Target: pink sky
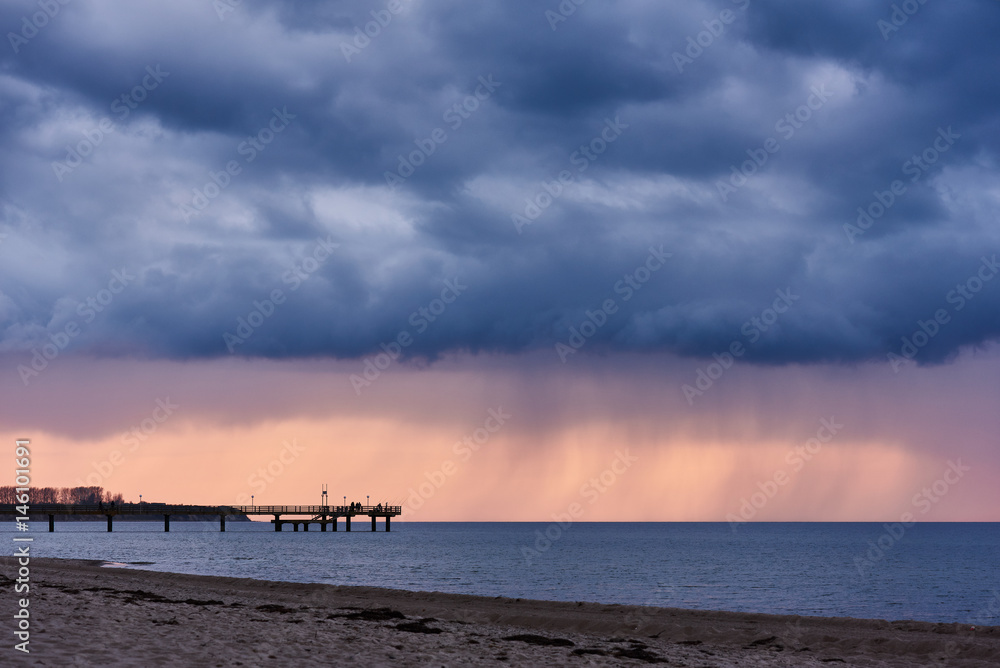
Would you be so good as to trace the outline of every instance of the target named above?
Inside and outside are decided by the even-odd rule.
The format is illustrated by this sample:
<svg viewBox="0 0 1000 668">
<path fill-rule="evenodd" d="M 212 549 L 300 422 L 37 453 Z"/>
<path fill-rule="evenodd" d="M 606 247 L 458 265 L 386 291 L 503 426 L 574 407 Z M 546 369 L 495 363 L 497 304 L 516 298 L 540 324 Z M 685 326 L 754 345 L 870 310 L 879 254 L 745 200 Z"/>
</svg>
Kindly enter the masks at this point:
<svg viewBox="0 0 1000 668">
<path fill-rule="evenodd" d="M 888 365 L 781 367 L 733 366 L 691 407 L 679 390 L 705 362 L 646 356 L 581 357 L 564 365 L 552 356 L 449 358 L 424 368 L 393 365 L 358 397 L 348 381 L 361 362 L 227 360 L 189 363 L 59 358 L 26 388 L 14 373 L 6 373 L 0 389 L 4 410 L 2 435 L 11 445 L 18 436 L 32 439 L 34 484 L 44 487 L 97 483 L 132 500 L 217 504 L 248 503 L 251 492 L 258 504 L 318 504 L 321 484 L 328 483 L 332 501 L 371 500 L 405 505 L 403 520 L 549 520 L 576 502 L 584 509 L 578 521 L 722 521 L 741 512 L 756 520 L 892 520 L 909 510 L 925 521 L 1000 521 L 1000 456 L 996 447 L 1000 393 L 1000 357 L 995 350 L 965 354 L 952 364 L 927 368 L 908 366 L 895 375 Z M 937 487 L 950 461 L 968 468 Z M 135 426 L 143 438 L 127 434 Z"/>
</svg>

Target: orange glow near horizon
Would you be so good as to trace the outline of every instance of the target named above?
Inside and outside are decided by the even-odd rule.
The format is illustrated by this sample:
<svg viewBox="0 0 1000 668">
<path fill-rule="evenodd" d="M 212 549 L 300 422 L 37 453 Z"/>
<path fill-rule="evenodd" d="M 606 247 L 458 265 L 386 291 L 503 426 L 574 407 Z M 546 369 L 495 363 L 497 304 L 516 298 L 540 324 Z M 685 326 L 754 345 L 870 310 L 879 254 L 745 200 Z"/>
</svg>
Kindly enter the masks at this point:
<svg viewBox="0 0 1000 668">
<path fill-rule="evenodd" d="M 545 448 L 512 447 L 509 436 L 497 432 L 476 451 L 461 448 L 454 434 L 440 429 L 374 420 L 339 419 L 326 421 L 293 420 L 239 428 L 201 426 L 189 422 L 166 426 L 131 452 L 119 437 L 81 442 L 46 434 L 33 435 L 36 486 L 100 485 L 135 502 L 141 492 L 145 500 L 219 505 L 249 504 L 252 493 L 256 504 L 319 504 L 321 482 L 329 485 L 331 502 L 366 500 L 404 506 L 403 521 L 547 521 L 576 502 L 585 509 L 578 521 L 722 521 L 733 515 L 757 521 L 860 521 L 898 518 L 912 495 L 941 475 L 945 465 L 894 446 L 871 443 L 837 442 L 824 447 L 797 470 L 787 459 L 801 443 L 710 443 L 646 441 L 623 446 L 621 424 L 579 425 L 548 439 Z M 960 519 L 957 506 L 943 503 L 927 519 Z"/>
<path fill-rule="evenodd" d="M 0 438 L 29 437 L 33 443 L 33 485 L 42 486 L 98 485 L 133 500 L 220 505 L 257 504 L 319 504 L 321 484 L 329 484 L 331 502 L 372 500 L 405 506 L 402 521 L 548 521 L 577 502 L 583 509 L 577 521 L 723 521 L 737 517 L 759 521 L 889 521 L 914 508 L 914 496 L 943 475 L 954 458 L 971 470 L 918 519 L 944 521 L 998 521 L 998 493 L 991 481 L 1000 476 L 992 442 L 997 360 L 914 371 L 903 385 L 879 368 L 856 370 L 737 368 L 702 406 L 689 407 L 676 387 L 685 369 L 629 369 L 624 362 L 609 368 L 527 366 L 527 371 L 490 367 L 491 360 L 442 362 L 425 369 L 395 367 L 367 394 L 355 396 L 348 379 L 358 364 L 228 361 L 196 364 L 99 361 L 63 364 L 45 378 L 51 412 L 36 410 L 37 398 L 19 387 L 0 387 L 18 423 L 2 427 Z M 150 419 L 161 397 L 179 406 L 162 424 Z M 842 425 L 828 442 L 809 441 L 832 416 Z M 154 428 L 141 440 L 127 432 L 144 423 Z M 968 394 L 963 399 L 947 389 L 959 382 Z M 498 410 L 508 415 L 501 426 L 489 417 Z"/>
</svg>

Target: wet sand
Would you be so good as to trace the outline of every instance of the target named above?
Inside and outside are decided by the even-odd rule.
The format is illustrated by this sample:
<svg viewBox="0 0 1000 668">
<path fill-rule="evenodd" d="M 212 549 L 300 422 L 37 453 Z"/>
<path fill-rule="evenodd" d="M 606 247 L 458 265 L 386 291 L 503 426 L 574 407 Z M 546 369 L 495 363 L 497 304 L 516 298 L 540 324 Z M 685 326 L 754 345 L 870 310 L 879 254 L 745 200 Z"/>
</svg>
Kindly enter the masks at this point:
<svg viewBox="0 0 1000 668">
<path fill-rule="evenodd" d="M 107 567 L 98 562 L 32 558 L 30 599 L 31 633 L 28 656 L 13 650 L 14 559 L 3 556 L 0 583 L 5 593 L 2 665 L 63 666 L 86 665 L 133 666 L 398 666 L 560 665 L 583 666 L 662 664 L 680 666 L 1000 666 L 1000 627 L 972 627 L 968 625 L 772 615 L 584 603 L 569 603 L 186 575 Z"/>
</svg>

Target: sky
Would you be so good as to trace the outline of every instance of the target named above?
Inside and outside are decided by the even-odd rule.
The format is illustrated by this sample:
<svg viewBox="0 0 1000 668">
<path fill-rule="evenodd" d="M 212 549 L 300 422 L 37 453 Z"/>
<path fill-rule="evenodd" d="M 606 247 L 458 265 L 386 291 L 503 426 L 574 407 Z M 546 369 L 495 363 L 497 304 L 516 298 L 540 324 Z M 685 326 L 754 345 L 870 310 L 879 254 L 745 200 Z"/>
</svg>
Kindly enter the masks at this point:
<svg viewBox="0 0 1000 668">
<path fill-rule="evenodd" d="M 792 0 L 485 2 L 390 0 L 361 3 L 230 0 L 124 4 L 102 0 L 17 0 L 0 11 L 0 386 L 0 439 L 31 438 L 33 481 L 42 486 L 100 485 L 134 500 L 226 504 L 319 503 L 322 483 L 333 498 L 404 505 L 403 520 L 548 520 L 579 506 L 579 521 L 890 521 L 907 512 L 928 521 L 1000 521 L 997 402 L 1000 398 L 1000 163 L 999 4 L 985 0 L 938 3 L 855 1 L 806 5 Z"/>
</svg>

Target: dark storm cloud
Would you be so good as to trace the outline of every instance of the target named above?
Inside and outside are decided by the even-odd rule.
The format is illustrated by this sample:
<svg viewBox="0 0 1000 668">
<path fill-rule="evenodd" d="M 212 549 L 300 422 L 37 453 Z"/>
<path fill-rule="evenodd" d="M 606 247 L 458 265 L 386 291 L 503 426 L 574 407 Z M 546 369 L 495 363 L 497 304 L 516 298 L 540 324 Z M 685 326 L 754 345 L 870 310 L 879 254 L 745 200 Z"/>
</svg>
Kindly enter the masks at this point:
<svg viewBox="0 0 1000 668">
<path fill-rule="evenodd" d="M 358 357 L 409 332 L 408 355 L 553 349 L 611 298 L 617 308 L 586 342 L 585 354 L 644 349 L 702 357 L 749 339 L 747 358 L 766 363 L 883 360 L 923 327 L 936 331 L 915 355 L 919 362 L 945 361 L 962 346 L 985 344 L 1000 333 L 1000 280 L 988 280 L 997 244 L 998 68 L 1000 8 L 991 2 L 927 3 L 892 31 L 892 9 L 879 3 L 848 2 L 819 7 L 796 2 L 608 3 L 591 0 L 557 21 L 557 2 L 256 3 L 245 1 L 221 13 L 204 1 L 118 6 L 75 0 L 29 29 L 43 3 L 11 2 L 0 9 L 7 40 L 0 65 L 0 177 L 4 237 L 0 242 L 0 348 L 21 362 L 73 322 L 79 329 L 66 350 L 179 358 L 230 355 Z M 265 311 L 244 341 L 226 347 L 240 320 Z M 787 311 L 770 320 L 777 290 L 797 296 Z M 641 268 L 659 247 L 672 256 L 648 275 Z M 466 287 L 438 314 L 447 280 Z M 135 277 L 114 293 L 108 289 L 116 271 Z M 927 324 L 940 310 L 948 317 L 936 328 Z M 855 229 L 859 207 L 873 214 Z"/>
</svg>

